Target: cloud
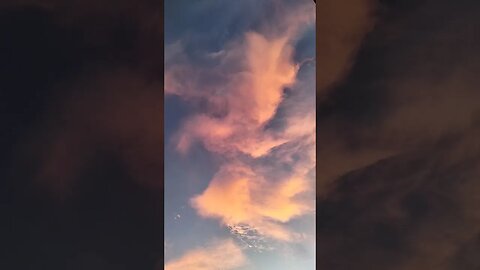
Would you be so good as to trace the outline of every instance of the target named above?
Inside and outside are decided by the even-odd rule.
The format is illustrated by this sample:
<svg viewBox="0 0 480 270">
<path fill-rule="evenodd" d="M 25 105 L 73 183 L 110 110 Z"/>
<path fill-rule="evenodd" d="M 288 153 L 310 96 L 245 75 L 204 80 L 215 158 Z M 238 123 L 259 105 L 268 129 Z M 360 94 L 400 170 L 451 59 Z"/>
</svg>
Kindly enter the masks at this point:
<svg viewBox="0 0 480 270">
<path fill-rule="evenodd" d="M 331 88 L 335 84 L 345 77 L 353 64 L 356 55 L 368 32 L 372 30 L 375 22 L 374 13 L 376 6 L 376 1 L 370 0 L 350 0 L 346 1 L 326 0 L 317 3 L 317 36 L 317 98 L 323 98 L 327 89 Z"/>
<path fill-rule="evenodd" d="M 212 243 L 208 246 L 191 250 L 179 258 L 168 262 L 164 265 L 166 270 L 227 270 L 236 269 L 246 264 L 247 260 L 240 248 L 236 246 L 233 240 L 223 240 Z"/>
<path fill-rule="evenodd" d="M 317 124 L 318 129 L 317 204 L 317 265 L 326 269 L 400 269 L 476 269 L 479 265 L 474 253 L 478 253 L 479 229 L 478 196 L 474 196 L 478 189 L 480 150 L 478 146 L 479 126 L 478 83 L 479 53 L 473 48 L 479 46 L 474 29 L 478 27 L 479 7 L 472 1 L 460 1 L 453 3 L 446 1 L 382 1 L 381 18 L 362 45 L 349 73 L 333 87 L 318 105 Z"/>
<path fill-rule="evenodd" d="M 299 200 L 296 196 L 301 194 L 311 188 L 308 184 L 307 180 L 302 178 L 291 178 L 275 184 L 270 181 L 261 178 L 248 167 L 238 164 L 224 165 L 210 182 L 205 191 L 191 200 L 192 205 L 198 212 L 201 216 L 220 218 L 225 226 L 232 226 L 236 224 L 247 224 L 253 227 L 262 234 L 277 239 L 287 241 L 291 241 L 295 240 L 296 235 L 279 225 L 304 214 L 312 210 L 308 202 Z"/>
<path fill-rule="evenodd" d="M 227 46 L 228 50 L 216 66 L 211 70 L 193 66 L 184 63 L 168 66 L 166 72 L 166 93 L 178 95 L 187 100 L 196 99 L 205 99 L 208 104 L 208 112 L 196 115 L 188 119 L 180 133 L 177 147 L 184 153 L 194 140 L 199 140 L 211 151 L 222 153 L 236 151 L 258 157 L 265 155 L 274 147 L 286 142 L 286 138 L 277 138 L 273 135 L 263 130 L 265 126 L 274 116 L 280 104 L 283 100 L 283 89 L 295 84 L 295 79 L 299 66 L 292 62 L 293 52 L 292 40 L 296 37 L 287 31 L 280 36 L 269 38 L 257 32 L 247 32 L 241 41 L 236 41 Z M 215 115 L 219 111 L 224 111 L 222 116 Z M 185 55 L 179 54 L 178 59 L 182 59 Z M 172 48 L 168 51 L 178 51 Z M 180 46 L 176 43 L 174 47 Z"/>
<path fill-rule="evenodd" d="M 222 153 L 236 151 L 258 157 L 266 154 L 270 149 L 285 142 L 285 139 L 275 138 L 270 134 L 264 133 L 262 129 L 268 121 L 272 119 L 282 99 L 283 88 L 293 84 L 298 66 L 292 62 L 292 46 L 286 36 L 272 40 L 268 40 L 260 34 L 253 32 L 245 33 L 245 41 L 234 48 L 232 54 L 240 56 L 228 60 L 222 65 L 231 66 L 233 61 L 240 61 L 244 58 L 244 71 L 235 72 L 227 75 L 222 74 L 223 66 L 217 67 L 220 75 L 215 74 L 212 76 L 228 76 L 227 85 L 216 86 L 223 89 L 208 90 L 208 86 L 195 81 L 196 75 L 193 80 L 172 80 L 171 78 L 179 76 L 185 78 L 185 73 L 173 75 L 177 71 L 176 67 L 167 70 L 166 84 L 175 90 L 167 90 L 167 93 L 179 93 L 182 97 L 193 98 L 197 96 L 207 99 L 214 111 L 223 109 L 218 107 L 226 107 L 226 116 L 222 118 L 206 114 L 201 114 L 194 116 L 189 119 L 180 133 L 177 147 L 183 152 L 187 151 L 193 140 L 199 140 L 211 151 Z M 183 81 L 182 87 L 175 87 L 179 81 Z M 219 92 L 216 97 L 211 97 L 215 91 Z M 189 72 L 198 73 L 190 69 Z M 205 71 L 197 71 L 201 74 Z"/>
<path fill-rule="evenodd" d="M 309 174 L 315 165 L 314 145 L 315 118 L 313 98 L 314 84 L 303 84 L 296 80 L 301 66 L 294 61 L 295 44 L 306 28 L 314 23 L 314 3 L 299 4 L 290 6 L 285 3 L 269 2 L 273 11 L 256 30 L 249 30 L 228 43 L 218 53 L 208 53 L 202 63 L 197 63 L 188 57 L 185 41 L 178 41 L 167 46 L 167 52 L 172 53 L 167 58 L 165 78 L 167 95 L 177 95 L 196 108 L 197 112 L 186 119 L 173 141 L 180 153 L 187 154 L 192 145 L 199 143 L 225 162 L 203 192 L 191 200 L 192 205 L 202 217 L 218 218 L 225 226 L 248 225 L 263 235 L 282 241 L 299 240 L 299 235 L 291 231 L 284 225 L 293 219 L 312 212 L 313 200 L 306 199 L 306 195 L 313 190 L 313 179 Z M 285 91 L 289 87 L 293 93 L 287 99 Z M 307 79 L 314 80 L 313 71 Z"/>
<path fill-rule="evenodd" d="M 265 251 L 271 251 L 276 249 L 266 241 L 265 237 L 260 234 L 255 228 L 246 224 L 237 224 L 228 226 L 231 234 L 236 237 L 236 239 L 240 240 L 240 243 L 243 244 L 242 248 L 244 249 L 248 248 L 256 252 L 261 253 Z"/>
<path fill-rule="evenodd" d="M 2 165 L 0 170 L 2 203 L 6 219 L 15 220 L 16 226 L 2 230 L 2 247 L 12 247 L 10 255 L 1 262 L 8 269 L 25 269 L 40 265 L 48 269 L 152 269 L 157 259 L 162 257 L 163 163 L 162 100 L 163 46 L 162 1 L 107 1 L 7 0 L 0 3 L 0 35 L 2 39 L 1 63 L 2 77 L 0 84 L 2 91 L 0 121 L 2 125 L 0 142 L 2 151 L 0 158 Z M 55 224 L 63 229 L 61 233 L 41 224 Z M 121 242 L 137 243 L 125 247 Z"/>
<path fill-rule="evenodd" d="M 109 153 L 113 153 L 123 163 L 128 174 L 139 183 L 157 188 L 162 188 L 161 170 L 164 156 L 158 152 L 162 150 L 161 130 L 163 118 L 161 112 L 162 94 L 158 89 L 162 87 L 156 83 L 149 83 L 142 77 L 127 69 L 120 69 L 116 71 L 99 73 L 91 77 L 87 75 L 81 83 L 77 81 L 76 85 L 65 87 L 71 87 L 69 95 L 61 98 L 62 104 L 49 112 L 43 125 L 48 127 L 48 132 L 41 132 L 28 144 L 37 145 L 32 154 L 40 160 L 34 169 L 36 173 L 35 178 L 37 182 L 51 190 L 56 195 L 62 197 L 67 196 L 73 190 L 77 181 L 81 179 L 82 174 L 99 155 L 100 148 Z"/>
<path fill-rule="evenodd" d="M 16 135 L 21 141 L 15 153 L 14 169 L 28 167 L 32 178 L 59 196 L 66 196 L 74 185 L 90 167 L 99 152 L 112 155 L 124 162 L 129 173 L 140 182 L 159 188 L 163 187 L 161 176 L 163 157 L 161 153 L 163 148 L 162 133 L 163 82 L 158 79 L 158 71 L 163 72 L 162 35 L 161 5 L 141 1 L 133 5 L 127 1 L 120 1 L 111 6 L 111 1 L 75 1 L 66 5 L 62 1 L 52 0 L 43 1 L 27 0 L 23 1 L 5 1 L 0 4 L 5 20 L 18 24 L 20 28 L 4 28 L 1 33 L 10 36 L 7 46 L 12 48 L 10 60 L 5 65 L 17 64 L 18 68 L 8 68 L 11 72 L 4 88 L 11 89 L 11 93 L 24 93 L 16 99 L 25 102 L 35 100 L 34 104 L 17 106 L 28 108 L 28 114 L 36 115 L 22 124 L 28 130 L 28 135 Z M 36 91 L 42 92 L 42 99 L 34 99 Z M 28 42 L 18 36 L 17 31 L 23 32 Z"/>
<path fill-rule="evenodd" d="M 396 269 L 428 269 L 435 268 L 444 270 L 459 269 L 457 257 L 463 254 L 462 250 L 476 240 L 480 234 L 479 226 L 480 214 L 476 207 L 479 203 L 477 193 L 480 187 L 478 182 L 480 162 L 479 156 L 480 150 L 478 142 L 479 129 L 477 127 L 464 134 L 460 134 L 443 143 L 396 156 L 357 170 L 346 175 L 337 180 L 337 186 L 325 200 L 319 200 L 317 207 L 318 261 L 320 266 L 331 269 L 380 269 L 391 268 L 394 264 Z M 343 256 L 344 260 L 338 260 L 338 256 Z"/>
<path fill-rule="evenodd" d="M 378 14 L 380 19 L 363 44 L 349 74 L 318 103 L 317 119 L 319 148 L 317 158 L 323 161 L 318 163 L 317 190 L 320 196 L 335 179 L 344 174 L 406 151 L 432 144 L 448 136 L 468 130 L 478 117 L 478 106 L 473 100 L 478 100 L 477 81 L 474 74 L 478 72 L 477 60 L 479 56 L 469 47 L 476 43 L 472 30 L 468 27 L 474 20 L 474 10 L 467 1 L 455 5 L 455 9 L 466 15 L 459 19 L 449 17 L 441 22 L 437 19 L 448 13 L 448 6 L 443 2 L 437 5 L 426 1 L 417 3 L 410 2 L 398 6 L 392 3 L 386 4 L 384 11 Z M 455 48 L 460 40 L 466 41 L 462 51 Z M 397 14 L 405 14 L 405 20 L 398 19 Z M 454 49 L 455 54 L 447 54 Z M 436 50 L 431 49 L 435 45 Z"/>
</svg>

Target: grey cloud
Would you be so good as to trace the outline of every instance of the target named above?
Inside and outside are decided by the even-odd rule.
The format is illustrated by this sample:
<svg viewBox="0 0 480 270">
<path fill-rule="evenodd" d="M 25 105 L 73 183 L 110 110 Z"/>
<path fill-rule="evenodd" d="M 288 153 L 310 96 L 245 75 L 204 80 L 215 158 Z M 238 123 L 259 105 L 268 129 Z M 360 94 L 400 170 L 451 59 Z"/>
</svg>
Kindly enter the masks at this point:
<svg viewBox="0 0 480 270">
<path fill-rule="evenodd" d="M 480 6 L 475 1 L 379 1 L 378 20 L 360 48 L 350 71 L 343 80 L 338 82 L 317 105 L 317 235 L 318 265 L 327 269 L 393 269 L 397 270 L 426 269 L 475 269 L 479 264 L 473 254 L 478 253 L 479 221 L 478 202 L 480 157 L 479 138 L 479 119 L 480 111 L 478 85 L 479 55 L 476 49 L 480 43 L 476 33 L 479 26 Z"/>
</svg>

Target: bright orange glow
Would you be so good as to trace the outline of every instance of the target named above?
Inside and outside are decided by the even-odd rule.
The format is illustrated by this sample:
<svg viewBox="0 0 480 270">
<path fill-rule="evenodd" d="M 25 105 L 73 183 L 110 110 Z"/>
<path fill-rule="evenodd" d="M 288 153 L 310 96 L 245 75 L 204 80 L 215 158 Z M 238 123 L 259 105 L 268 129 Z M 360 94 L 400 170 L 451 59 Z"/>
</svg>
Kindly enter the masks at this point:
<svg viewBox="0 0 480 270">
<path fill-rule="evenodd" d="M 224 167 L 210 183 L 206 190 L 200 195 L 192 199 L 192 206 L 197 209 L 200 216 L 209 217 L 220 218 L 225 225 L 241 223 L 249 224 L 255 227 L 264 234 L 280 240 L 293 240 L 292 235 L 294 235 L 280 225 L 297 216 L 303 215 L 313 208 L 307 203 L 296 199 L 295 197 L 307 191 L 309 187 L 304 179 L 298 178 L 293 178 L 281 183 L 274 185 L 265 186 L 264 181 L 247 168 L 238 165 L 232 166 Z"/>
</svg>

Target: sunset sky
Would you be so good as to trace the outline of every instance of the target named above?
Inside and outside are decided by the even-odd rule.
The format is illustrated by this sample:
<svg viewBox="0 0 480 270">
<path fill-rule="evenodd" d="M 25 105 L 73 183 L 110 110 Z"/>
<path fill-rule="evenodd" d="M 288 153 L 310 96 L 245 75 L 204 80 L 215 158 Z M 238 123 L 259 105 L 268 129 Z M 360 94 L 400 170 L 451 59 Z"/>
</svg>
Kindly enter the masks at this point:
<svg viewBox="0 0 480 270">
<path fill-rule="evenodd" d="M 322 0 L 316 2 L 309 0 L 86 0 L 2 0 L 0 10 L 0 270 L 46 269 L 51 270 L 422 270 L 480 270 L 480 52 L 480 0 Z"/>
<path fill-rule="evenodd" d="M 204 1 L 198 2 L 169 0 L 165 2 L 165 248 L 165 265 L 167 270 L 226 269 L 314 269 L 315 208 L 315 4 L 311 1 Z"/>
</svg>

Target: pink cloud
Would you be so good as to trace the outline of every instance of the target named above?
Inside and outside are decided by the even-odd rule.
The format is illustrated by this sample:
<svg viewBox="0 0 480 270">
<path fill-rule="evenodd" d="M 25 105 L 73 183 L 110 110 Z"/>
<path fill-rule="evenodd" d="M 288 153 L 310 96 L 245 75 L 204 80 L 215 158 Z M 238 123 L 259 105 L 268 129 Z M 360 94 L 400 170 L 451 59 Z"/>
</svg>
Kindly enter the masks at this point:
<svg viewBox="0 0 480 270">
<path fill-rule="evenodd" d="M 240 248 L 234 244 L 233 240 L 223 240 L 212 244 L 206 247 L 194 249 L 189 251 L 181 257 L 165 264 L 165 269 L 168 270 L 231 270 L 236 269 L 246 264 L 247 261 Z"/>
<path fill-rule="evenodd" d="M 301 235 L 289 230 L 286 224 L 293 219 L 312 212 L 315 202 L 304 195 L 314 191 L 314 179 L 308 175 L 315 167 L 315 109 L 313 102 L 306 106 L 300 101 L 287 103 L 286 115 L 282 116 L 285 127 L 278 129 L 270 129 L 266 127 L 275 117 L 280 106 L 285 103 L 284 88 L 298 86 L 296 78 L 300 65 L 293 60 L 294 44 L 304 27 L 314 23 L 314 10 L 313 6 L 302 6 L 294 10 L 283 10 L 285 16 L 279 16 L 277 22 L 264 25 L 263 32 L 246 32 L 242 38 L 227 45 L 222 51 L 211 56 L 217 61 L 218 65 L 209 69 L 195 68 L 187 61 L 178 43 L 171 48 L 180 60 L 167 67 L 165 78 L 166 82 L 166 93 L 179 96 L 187 101 L 201 100 L 207 103 L 206 109 L 186 119 L 175 138 L 175 143 L 178 151 L 186 155 L 193 144 L 200 143 L 209 151 L 221 157 L 225 163 L 202 193 L 192 198 L 191 204 L 202 217 L 219 219 L 223 225 L 247 224 L 266 236 L 283 241 L 294 241 L 300 239 Z M 267 166 L 259 165 L 261 159 L 276 160 L 275 164 Z M 290 168 L 289 173 L 278 169 L 278 165 Z M 314 85 L 311 85 L 310 98 L 314 98 Z M 249 158 L 249 162 L 241 162 L 242 157 Z M 274 175 L 269 171 L 282 171 Z M 213 81 L 207 78 L 218 78 Z"/>
<path fill-rule="evenodd" d="M 268 179 L 264 178 L 247 166 L 237 163 L 226 165 L 220 169 L 204 192 L 196 197 L 192 198 L 191 203 L 201 216 L 221 219 L 222 223 L 227 226 L 238 224 L 248 224 L 256 229 L 261 233 L 274 239 L 286 241 L 293 241 L 298 238 L 296 234 L 287 230 L 282 224 L 311 211 L 313 207 L 309 201 L 302 200 L 296 197 L 310 189 L 307 179 L 294 176 L 274 183 Z"/>
</svg>

